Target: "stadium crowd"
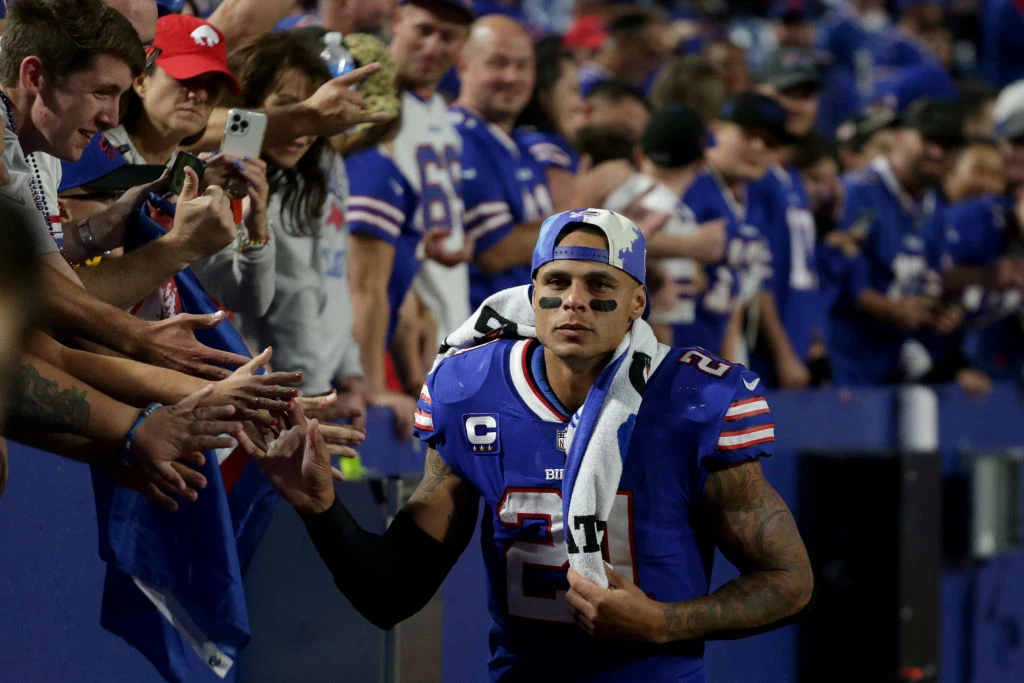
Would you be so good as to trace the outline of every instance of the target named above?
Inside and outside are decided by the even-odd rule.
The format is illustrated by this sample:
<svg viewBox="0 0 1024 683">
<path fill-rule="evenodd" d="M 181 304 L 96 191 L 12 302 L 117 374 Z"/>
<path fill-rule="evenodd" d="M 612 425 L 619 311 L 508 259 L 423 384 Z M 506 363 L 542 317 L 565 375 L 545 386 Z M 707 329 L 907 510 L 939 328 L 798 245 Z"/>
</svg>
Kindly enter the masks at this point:
<svg viewBox="0 0 1024 683">
<path fill-rule="evenodd" d="M 0 251 L 0 313 L 5 320 L 0 368 L 6 437 L 93 465 L 169 511 L 204 494 L 203 454 L 236 449 L 263 458 L 290 426 L 321 432 L 331 454 L 350 456 L 363 440 L 366 406 L 389 406 L 400 439 L 430 425 L 418 401 L 439 347 L 490 295 L 532 281 L 532 258 L 544 218 L 571 209 L 606 208 L 632 219 L 646 238 L 649 320 L 660 343 L 697 348 L 754 370 L 768 388 L 855 387 L 908 382 L 955 382 L 981 396 L 998 380 L 1021 381 L 1024 368 L 1024 80 L 1024 9 L 1009 0 L 782 0 L 645 2 L 521 0 L 7 0 L 0 52 L 0 111 L 5 121 L 0 196 L 4 246 Z M 261 152 L 232 154 L 233 109 L 264 113 Z M 247 343 L 228 348 L 209 335 L 230 325 Z M 0 452 L 0 492 L 8 469 Z"/>
</svg>

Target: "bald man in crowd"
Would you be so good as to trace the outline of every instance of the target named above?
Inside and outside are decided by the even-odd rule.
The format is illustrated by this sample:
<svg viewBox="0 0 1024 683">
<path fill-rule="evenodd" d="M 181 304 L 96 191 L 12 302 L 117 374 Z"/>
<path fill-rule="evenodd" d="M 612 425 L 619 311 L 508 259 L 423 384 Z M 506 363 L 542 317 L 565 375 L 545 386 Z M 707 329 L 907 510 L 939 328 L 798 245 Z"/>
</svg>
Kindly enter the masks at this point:
<svg viewBox="0 0 1024 683">
<path fill-rule="evenodd" d="M 596 169 L 578 185 L 581 194 L 570 199 L 567 206 L 554 208 L 547 184 L 545 172 L 528 153 L 519 149 L 511 134 L 515 122 L 531 97 L 535 74 L 533 45 L 522 25 L 510 18 L 500 15 L 489 15 L 474 22 L 459 62 L 460 96 L 451 109 L 456 126 L 463 139 L 463 194 L 466 232 L 474 241 L 474 261 L 470 268 L 471 305 L 475 308 L 488 296 L 498 291 L 530 282 L 530 260 L 542 220 L 555 211 L 597 204 L 626 170 L 618 165 Z"/>
</svg>

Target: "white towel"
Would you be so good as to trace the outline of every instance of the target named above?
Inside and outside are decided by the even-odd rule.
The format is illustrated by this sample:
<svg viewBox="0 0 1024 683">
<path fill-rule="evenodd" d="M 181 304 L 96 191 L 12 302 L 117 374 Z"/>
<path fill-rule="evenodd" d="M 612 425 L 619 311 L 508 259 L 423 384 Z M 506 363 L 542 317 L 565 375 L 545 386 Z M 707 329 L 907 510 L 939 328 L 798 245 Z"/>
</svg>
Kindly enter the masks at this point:
<svg viewBox="0 0 1024 683">
<path fill-rule="evenodd" d="M 591 581 L 603 587 L 608 586 L 601 549 L 606 523 L 615 498 L 634 423 L 639 410 L 646 381 L 667 354 L 669 347 L 658 343 L 649 325 L 643 320 L 636 320 L 614 354 L 613 359 L 596 380 L 583 405 L 572 417 L 566 435 L 566 461 L 563 476 L 563 522 L 571 567 Z M 499 292 L 486 299 L 470 319 L 446 337 L 433 367 L 456 352 L 499 338 L 532 338 L 536 336 L 535 318 L 530 299 L 530 286 L 521 286 Z"/>
</svg>

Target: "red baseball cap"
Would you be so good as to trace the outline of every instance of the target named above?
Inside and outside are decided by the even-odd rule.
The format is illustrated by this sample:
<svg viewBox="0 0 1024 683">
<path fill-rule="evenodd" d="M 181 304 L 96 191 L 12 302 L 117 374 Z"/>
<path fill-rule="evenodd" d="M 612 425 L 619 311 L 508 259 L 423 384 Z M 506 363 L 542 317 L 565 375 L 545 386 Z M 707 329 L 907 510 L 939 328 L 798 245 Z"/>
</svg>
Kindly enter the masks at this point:
<svg viewBox="0 0 1024 683">
<path fill-rule="evenodd" d="M 187 15 L 169 14 L 158 19 L 153 45 L 162 52 L 154 62 L 176 80 L 186 80 L 210 73 L 222 74 L 231 93 L 237 96 L 240 92 L 240 84 L 228 68 L 226 42 L 222 33 L 215 27 L 203 19 Z"/>
</svg>

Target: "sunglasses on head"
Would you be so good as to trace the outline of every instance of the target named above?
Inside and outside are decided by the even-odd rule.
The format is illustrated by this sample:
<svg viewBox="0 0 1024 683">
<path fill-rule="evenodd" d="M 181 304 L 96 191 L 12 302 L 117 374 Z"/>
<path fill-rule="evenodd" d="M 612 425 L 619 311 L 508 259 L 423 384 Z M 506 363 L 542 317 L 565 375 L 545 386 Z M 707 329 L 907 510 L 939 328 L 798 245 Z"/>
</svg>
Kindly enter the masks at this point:
<svg viewBox="0 0 1024 683">
<path fill-rule="evenodd" d="M 145 58 L 145 69 L 147 70 L 151 68 L 157 59 L 162 53 L 162 49 L 151 43 L 144 44 Z"/>
</svg>

